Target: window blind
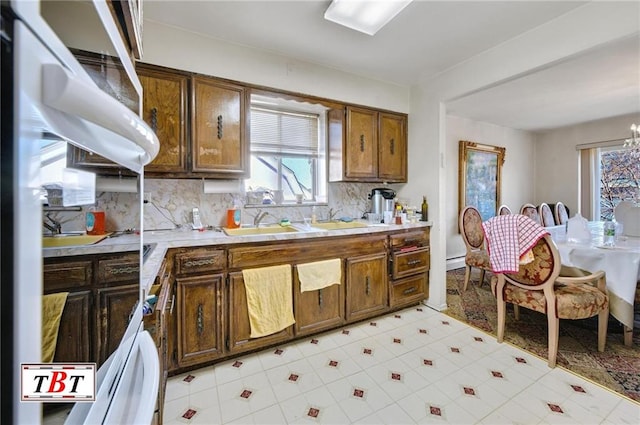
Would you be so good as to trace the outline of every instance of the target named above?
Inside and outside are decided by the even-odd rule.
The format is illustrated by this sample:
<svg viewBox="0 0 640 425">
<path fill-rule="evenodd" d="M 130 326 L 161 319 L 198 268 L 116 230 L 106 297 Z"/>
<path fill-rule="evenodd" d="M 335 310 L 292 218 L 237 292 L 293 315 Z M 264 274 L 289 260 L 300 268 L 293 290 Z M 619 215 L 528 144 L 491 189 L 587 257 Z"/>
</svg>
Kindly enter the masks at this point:
<svg viewBox="0 0 640 425">
<path fill-rule="evenodd" d="M 251 151 L 263 153 L 305 155 L 318 155 L 318 126 L 319 116 L 315 114 L 310 114 L 251 107 Z"/>
</svg>

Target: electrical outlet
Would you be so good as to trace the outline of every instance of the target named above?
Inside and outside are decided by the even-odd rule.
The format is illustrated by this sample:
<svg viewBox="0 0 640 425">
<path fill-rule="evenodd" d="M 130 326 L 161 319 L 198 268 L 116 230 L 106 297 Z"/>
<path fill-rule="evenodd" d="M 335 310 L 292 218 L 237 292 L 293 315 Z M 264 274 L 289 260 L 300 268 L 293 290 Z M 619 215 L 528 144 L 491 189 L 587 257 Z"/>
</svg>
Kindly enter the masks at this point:
<svg viewBox="0 0 640 425">
<path fill-rule="evenodd" d="M 149 202 L 151 199 L 151 193 L 149 192 L 144 192 L 144 196 L 143 201 L 145 202 Z"/>
</svg>

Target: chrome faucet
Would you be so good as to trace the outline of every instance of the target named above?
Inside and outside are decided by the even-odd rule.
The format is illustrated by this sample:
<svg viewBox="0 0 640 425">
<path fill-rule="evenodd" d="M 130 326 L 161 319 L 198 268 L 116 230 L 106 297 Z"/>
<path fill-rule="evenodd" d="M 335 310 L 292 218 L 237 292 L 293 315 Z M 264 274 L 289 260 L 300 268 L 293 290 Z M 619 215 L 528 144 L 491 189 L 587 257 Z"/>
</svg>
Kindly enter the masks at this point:
<svg viewBox="0 0 640 425">
<path fill-rule="evenodd" d="M 43 221 L 43 226 L 49 230 L 52 234 L 61 234 L 61 223 L 50 216 L 50 214 L 46 214 L 45 217 L 52 223 L 48 223 L 45 221 Z"/>
<path fill-rule="evenodd" d="M 332 208 L 330 208 L 328 212 L 328 221 L 333 221 L 335 217 L 340 210 L 340 209 L 335 210 Z"/>
<path fill-rule="evenodd" d="M 268 215 L 269 215 L 269 213 L 265 211 L 260 211 L 260 209 L 254 217 L 253 223 L 254 227 L 258 227 L 263 219 Z"/>
</svg>

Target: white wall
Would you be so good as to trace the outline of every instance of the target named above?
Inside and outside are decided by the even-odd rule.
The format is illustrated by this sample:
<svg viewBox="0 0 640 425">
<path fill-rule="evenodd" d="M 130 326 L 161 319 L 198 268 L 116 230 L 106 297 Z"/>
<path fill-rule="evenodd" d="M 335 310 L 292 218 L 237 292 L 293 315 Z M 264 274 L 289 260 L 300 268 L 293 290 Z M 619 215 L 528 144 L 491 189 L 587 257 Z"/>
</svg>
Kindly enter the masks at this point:
<svg viewBox="0 0 640 425">
<path fill-rule="evenodd" d="M 144 53 L 143 62 L 259 85 L 351 103 L 358 104 L 405 113 L 409 113 L 409 88 L 362 77 L 313 64 L 300 61 L 260 50 L 232 44 L 150 21 L 144 21 Z"/>
<path fill-rule="evenodd" d="M 576 149 L 576 145 L 629 138 L 630 134 L 630 124 L 640 122 L 638 114 L 630 114 L 566 127 L 542 133 L 536 134 L 535 153 L 536 163 L 535 178 L 536 182 L 535 203 L 551 201 L 562 201 L 570 210 L 572 215 L 579 211 L 579 186 L 578 163 L 579 153 Z"/>
<path fill-rule="evenodd" d="M 501 203 L 509 205 L 514 213 L 524 202 L 534 202 L 535 173 L 534 148 L 534 135 L 529 132 L 471 120 L 454 116 L 448 114 L 447 119 L 446 138 L 447 142 L 446 151 L 447 164 L 445 185 L 446 201 L 445 207 L 446 221 L 446 255 L 447 259 L 464 256 L 466 250 L 458 229 L 458 152 L 460 140 L 472 141 L 482 144 L 506 147 L 505 161 L 502 170 L 502 178 Z"/>
</svg>

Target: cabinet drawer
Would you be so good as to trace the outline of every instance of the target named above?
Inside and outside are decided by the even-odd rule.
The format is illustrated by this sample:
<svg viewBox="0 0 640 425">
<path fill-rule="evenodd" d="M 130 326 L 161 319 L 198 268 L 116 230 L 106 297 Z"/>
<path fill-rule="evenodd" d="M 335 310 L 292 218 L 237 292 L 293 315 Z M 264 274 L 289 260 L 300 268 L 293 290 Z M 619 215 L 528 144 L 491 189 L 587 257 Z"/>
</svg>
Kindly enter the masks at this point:
<svg viewBox="0 0 640 425">
<path fill-rule="evenodd" d="M 176 275 L 194 274 L 205 273 L 220 270 L 226 268 L 226 255 L 224 250 L 218 249 L 199 248 L 177 253 L 175 257 L 175 271 Z"/>
<path fill-rule="evenodd" d="M 98 261 L 98 281 L 100 284 L 116 282 L 139 282 L 139 273 L 140 269 L 139 258 L 136 254 L 135 256 L 130 256 L 101 260 Z"/>
<path fill-rule="evenodd" d="M 91 285 L 92 281 L 92 265 L 91 261 L 78 261 L 72 262 L 45 264 L 43 268 L 44 292 L 49 293 L 56 292 L 62 289 L 76 288 Z"/>
<path fill-rule="evenodd" d="M 398 249 L 404 246 L 416 246 L 421 247 L 429 245 L 429 228 L 426 228 L 415 231 L 410 231 L 403 233 L 394 234 L 390 236 L 390 245 L 392 249 Z"/>
<path fill-rule="evenodd" d="M 399 307 L 417 303 L 421 301 L 425 298 L 426 278 L 426 274 L 422 274 L 416 276 L 397 281 L 390 285 L 390 304 L 391 308 Z"/>
<path fill-rule="evenodd" d="M 430 249 L 427 247 L 405 252 L 400 251 L 394 252 L 392 256 L 393 268 L 392 273 L 393 279 L 396 279 L 420 273 L 423 273 L 429 269 L 430 263 Z"/>
</svg>

